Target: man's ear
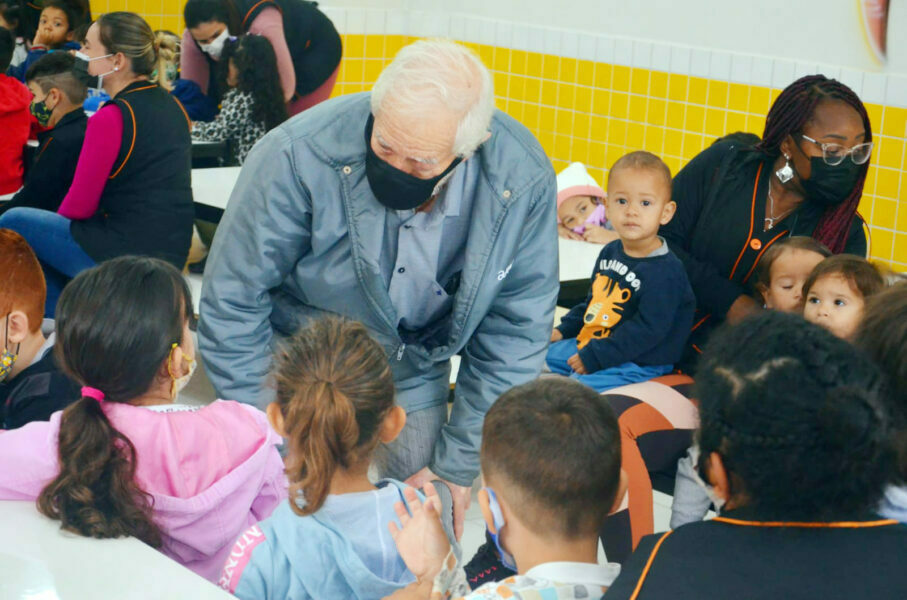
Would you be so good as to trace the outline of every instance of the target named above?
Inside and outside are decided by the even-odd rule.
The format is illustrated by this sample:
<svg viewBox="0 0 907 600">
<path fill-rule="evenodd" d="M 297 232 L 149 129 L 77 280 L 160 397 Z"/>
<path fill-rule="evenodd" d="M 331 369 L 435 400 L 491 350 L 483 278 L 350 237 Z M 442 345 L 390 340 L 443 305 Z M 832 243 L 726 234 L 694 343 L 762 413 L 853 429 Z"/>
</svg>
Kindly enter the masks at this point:
<svg viewBox="0 0 907 600">
<path fill-rule="evenodd" d="M 619 510 L 628 488 L 628 477 L 624 469 L 620 469 L 620 473 L 618 487 L 612 506 L 608 514 L 613 514 Z"/>
<path fill-rule="evenodd" d="M 405 410 L 401 407 L 395 405 L 384 419 L 379 434 L 380 441 L 384 444 L 388 444 L 394 441 L 399 435 L 406 423 L 407 418 Z"/>
<path fill-rule="evenodd" d="M 280 406 L 277 402 L 271 402 L 266 408 L 266 413 L 269 422 L 273 429 L 282 437 L 286 438 L 287 436 L 284 429 L 284 419 L 281 411 Z"/>
<path fill-rule="evenodd" d="M 29 322 L 28 318 L 24 312 L 16 310 L 12 312 L 8 315 L 8 335 L 7 346 L 12 346 L 20 343 L 30 334 Z"/>
</svg>

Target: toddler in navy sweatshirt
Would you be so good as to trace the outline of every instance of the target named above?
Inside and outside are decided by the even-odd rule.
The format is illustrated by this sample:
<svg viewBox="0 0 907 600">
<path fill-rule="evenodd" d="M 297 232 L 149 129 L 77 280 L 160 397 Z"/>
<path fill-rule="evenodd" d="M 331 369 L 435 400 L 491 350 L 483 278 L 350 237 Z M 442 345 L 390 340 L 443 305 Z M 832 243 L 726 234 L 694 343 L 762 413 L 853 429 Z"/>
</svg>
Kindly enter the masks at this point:
<svg viewBox="0 0 907 600">
<path fill-rule="evenodd" d="M 609 171 L 606 205 L 608 218 L 620 238 L 605 246 L 598 257 L 586 301 L 574 307 L 553 331 L 546 361 L 551 371 L 572 377 L 601 392 L 623 385 L 647 380 L 669 373 L 680 358 L 692 323 L 695 299 L 682 264 L 658 234 L 659 227 L 669 222 L 677 207 L 671 199 L 671 171 L 659 157 L 639 150 L 620 158 Z"/>
</svg>

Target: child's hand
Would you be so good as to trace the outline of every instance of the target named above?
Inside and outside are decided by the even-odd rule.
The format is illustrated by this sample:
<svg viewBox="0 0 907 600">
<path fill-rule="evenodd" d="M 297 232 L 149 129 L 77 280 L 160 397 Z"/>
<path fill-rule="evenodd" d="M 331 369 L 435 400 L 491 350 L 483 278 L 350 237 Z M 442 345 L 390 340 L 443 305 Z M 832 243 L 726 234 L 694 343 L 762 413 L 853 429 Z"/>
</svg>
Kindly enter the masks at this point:
<svg viewBox="0 0 907 600">
<path fill-rule="evenodd" d="M 580 241 L 582 241 L 583 237 L 562 225 L 563 224 L 558 224 L 558 233 L 559 237 Z"/>
<path fill-rule="evenodd" d="M 441 570 L 444 561 L 450 551 L 450 544 L 443 530 L 439 515 L 441 502 L 433 483 L 428 483 L 423 488 L 426 498 L 424 504 L 420 502 L 413 488 L 407 487 L 404 492 L 410 510 L 401 502 L 395 503 L 395 510 L 402 525 L 402 530 L 393 522 L 388 525 L 400 555 L 407 567 L 419 582 L 431 582 Z"/>
<path fill-rule="evenodd" d="M 550 342 L 554 342 L 559 341 L 563 339 L 563 335 L 558 329 L 554 328 L 551 335 L 550 340 Z"/>
<path fill-rule="evenodd" d="M 32 43 L 32 47 L 39 46 L 45 46 L 44 37 L 42 32 L 40 29 L 36 32 Z"/>
<path fill-rule="evenodd" d="M 577 374 L 588 374 L 586 369 L 579 355 L 577 353 L 566 360 L 568 364 Z"/>
<path fill-rule="evenodd" d="M 609 230 L 603 227 L 595 225 L 587 225 L 582 238 L 587 242 L 602 244 L 607 244 L 615 240 L 619 237 L 616 231 Z"/>
</svg>

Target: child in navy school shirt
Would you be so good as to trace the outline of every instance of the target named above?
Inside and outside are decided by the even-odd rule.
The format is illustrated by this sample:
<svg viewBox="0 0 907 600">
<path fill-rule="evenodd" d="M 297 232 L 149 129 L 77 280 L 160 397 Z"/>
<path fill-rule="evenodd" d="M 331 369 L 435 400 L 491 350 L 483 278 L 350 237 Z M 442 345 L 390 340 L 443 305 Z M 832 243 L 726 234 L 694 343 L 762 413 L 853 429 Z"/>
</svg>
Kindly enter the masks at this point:
<svg viewBox="0 0 907 600">
<path fill-rule="evenodd" d="M 660 158 L 648 152 L 637 151 L 620 158 L 609 171 L 607 204 L 607 217 L 619 235 L 619 239 L 605 246 L 599 255 L 586 301 L 574 307 L 553 331 L 546 361 L 552 372 L 570 376 L 600 392 L 622 385 L 647 380 L 670 372 L 680 358 L 692 323 L 695 299 L 682 264 L 657 234 L 660 226 L 670 222 L 677 207 L 671 199 L 671 171 Z"/>
</svg>

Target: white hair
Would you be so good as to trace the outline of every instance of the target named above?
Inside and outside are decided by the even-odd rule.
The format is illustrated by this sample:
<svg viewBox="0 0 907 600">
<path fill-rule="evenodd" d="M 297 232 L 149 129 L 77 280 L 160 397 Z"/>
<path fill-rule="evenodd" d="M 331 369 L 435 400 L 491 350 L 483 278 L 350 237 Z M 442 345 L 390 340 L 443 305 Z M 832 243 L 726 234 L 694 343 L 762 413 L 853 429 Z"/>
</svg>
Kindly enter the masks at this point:
<svg viewBox="0 0 907 600">
<path fill-rule="evenodd" d="M 419 40 L 401 49 L 390 64 L 382 71 L 372 89 L 371 109 L 376 118 L 385 103 L 402 112 L 424 111 L 441 105 L 460 117 L 452 151 L 457 156 L 470 156 L 486 138 L 494 110 L 493 82 L 490 73 L 475 53 L 460 44 L 444 39 Z"/>
</svg>

